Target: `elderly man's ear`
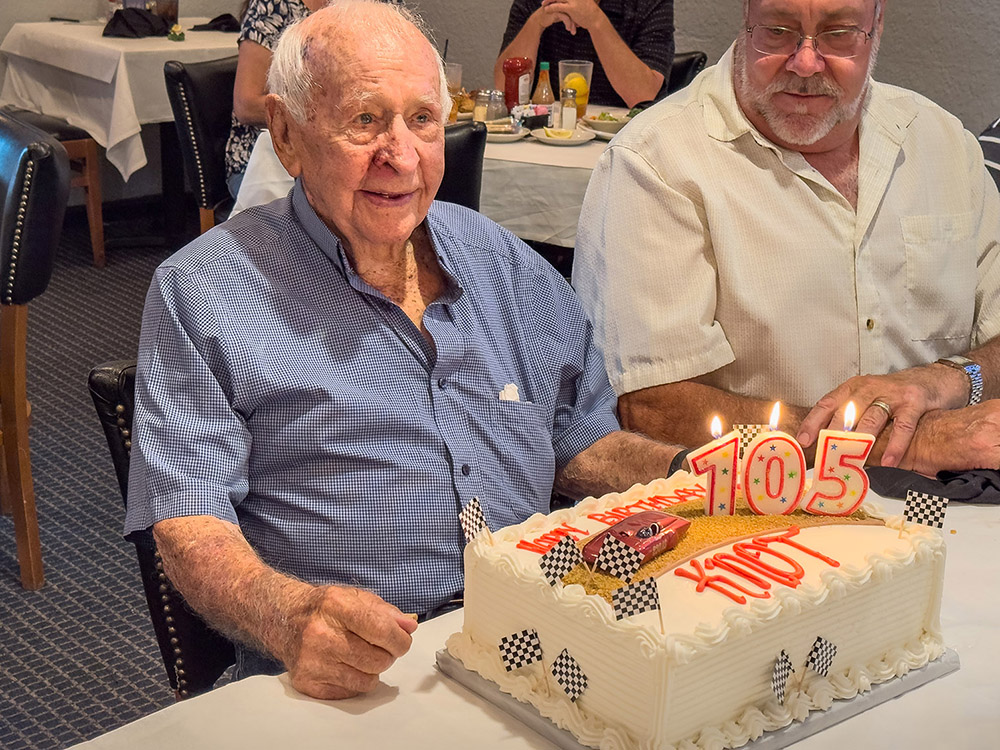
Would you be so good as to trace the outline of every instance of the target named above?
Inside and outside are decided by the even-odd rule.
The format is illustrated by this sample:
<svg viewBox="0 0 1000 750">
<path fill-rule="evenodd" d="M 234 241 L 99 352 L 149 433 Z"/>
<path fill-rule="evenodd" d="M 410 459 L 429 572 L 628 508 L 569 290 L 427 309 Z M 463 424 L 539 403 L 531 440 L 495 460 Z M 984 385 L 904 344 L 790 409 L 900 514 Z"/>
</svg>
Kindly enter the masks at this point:
<svg viewBox="0 0 1000 750">
<path fill-rule="evenodd" d="M 274 94 L 267 94 L 265 101 L 265 105 L 268 127 L 272 140 L 275 152 L 283 166 L 292 178 L 297 178 L 301 172 L 301 156 L 297 151 L 291 137 L 290 129 L 296 125 L 280 97 Z"/>
</svg>

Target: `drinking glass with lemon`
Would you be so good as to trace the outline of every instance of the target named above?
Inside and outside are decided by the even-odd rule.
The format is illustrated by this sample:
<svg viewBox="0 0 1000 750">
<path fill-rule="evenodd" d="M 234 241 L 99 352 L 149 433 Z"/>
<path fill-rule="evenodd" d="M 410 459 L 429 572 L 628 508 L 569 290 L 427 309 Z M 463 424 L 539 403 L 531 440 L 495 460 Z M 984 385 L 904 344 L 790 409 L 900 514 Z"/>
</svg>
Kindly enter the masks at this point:
<svg viewBox="0 0 1000 750">
<path fill-rule="evenodd" d="M 585 117 L 588 103 L 593 70 L 593 62 L 582 60 L 563 60 L 558 63 L 559 67 L 560 92 L 568 87 L 576 90 L 577 113 L 578 117 Z"/>
</svg>

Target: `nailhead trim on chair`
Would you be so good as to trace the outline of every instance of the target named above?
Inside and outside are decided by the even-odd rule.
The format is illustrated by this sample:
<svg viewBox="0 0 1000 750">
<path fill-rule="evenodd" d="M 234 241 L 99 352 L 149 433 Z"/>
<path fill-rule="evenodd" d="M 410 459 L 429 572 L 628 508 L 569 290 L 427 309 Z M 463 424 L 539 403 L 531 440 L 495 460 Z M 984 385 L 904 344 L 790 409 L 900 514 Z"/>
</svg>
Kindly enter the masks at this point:
<svg viewBox="0 0 1000 750">
<path fill-rule="evenodd" d="M 210 208 L 204 174 L 197 141 L 193 136 L 193 130 L 194 128 L 191 116 L 188 95 L 183 85 L 178 87 L 183 107 L 185 120 L 188 132 L 188 138 L 190 142 L 194 153 L 199 183 L 199 190 L 200 196 L 199 203 L 202 208 Z"/>
<path fill-rule="evenodd" d="M 19 252 L 27 204 L 31 188 L 35 164 L 35 160 L 29 160 L 26 165 L 22 193 L 20 199 L 15 228 L 11 247 L 9 269 L 3 300 L 4 304 L 11 304 L 13 299 L 13 292 Z"/>
<path fill-rule="evenodd" d="M 175 589 L 164 572 L 161 554 L 156 549 L 154 556 L 161 604 L 168 631 L 169 641 L 173 648 L 174 660 L 174 670 L 177 687 L 177 695 L 182 698 L 188 698 L 187 683 L 182 651 L 171 611 L 171 606 Z M 130 432 L 125 426 L 125 419 L 121 416 L 125 411 L 125 405 L 118 403 L 115 410 L 118 415 L 117 422 L 124 446 L 129 455 L 131 450 L 131 437 Z"/>
</svg>

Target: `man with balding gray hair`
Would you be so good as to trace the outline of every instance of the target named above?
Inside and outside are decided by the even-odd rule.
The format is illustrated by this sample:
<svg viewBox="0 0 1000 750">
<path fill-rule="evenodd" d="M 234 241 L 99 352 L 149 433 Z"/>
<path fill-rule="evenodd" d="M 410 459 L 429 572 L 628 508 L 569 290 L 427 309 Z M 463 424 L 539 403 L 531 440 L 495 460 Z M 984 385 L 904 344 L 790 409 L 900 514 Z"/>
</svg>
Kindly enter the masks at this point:
<svg viewBox="0 0 1000 750">
<path fill-rule="evenodd" d="M 405 613 L 433 616 L 463 591 L 461 510 L 476 504 L 493 530 L 548 510 L 553 488 L 577 498 L 665 475 L 679 449 L 619 431 L 614 398 L 582 309 L 563 277 L 512 235 L 472 210 L 432 201 L 442 179 L 447 92 L 440 59 L 405 8 L 369 0 L 340 0 L 291 27 L 276 48 L 269 77 L 268 118 L 276 152 L 296 184 L 288 197 L 247 211 L 199 238 L 159 267 L 147 298 L 138 362 L 127 532 L 152 527 L 169 577 L 197 612 L 238 642 L 238 675 L 289 670 L 295 688 L 319 698 L 340 698 L 372 690 L 383 671 L 408 649 L 415 624 Z"/>
</svg>

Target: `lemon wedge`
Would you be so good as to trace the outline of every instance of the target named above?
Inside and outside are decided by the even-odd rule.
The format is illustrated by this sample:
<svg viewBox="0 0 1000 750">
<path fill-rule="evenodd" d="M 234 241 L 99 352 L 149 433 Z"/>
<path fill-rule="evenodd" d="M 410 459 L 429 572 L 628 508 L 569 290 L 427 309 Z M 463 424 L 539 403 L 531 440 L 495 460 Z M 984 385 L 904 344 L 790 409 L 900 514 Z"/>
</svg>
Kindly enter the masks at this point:
<svg viewBox="0 0 1000 750">
<path fill-rule="evenodd" d="M 576 92 L 578 97 L 585 96 L 589 93 L 589 87 L 585 77 L 579 73 L 569 73 L 564 79 L 562 83 L 562 88 L 573 88 Z"/>
<path fill-rule="evenodd" d="M 573 135 L 574 131 L 567 129 L 562 129 L 545 127 L 544 131 L 547 137 L 553 138 L 570 139 Z"/>
</svg>

